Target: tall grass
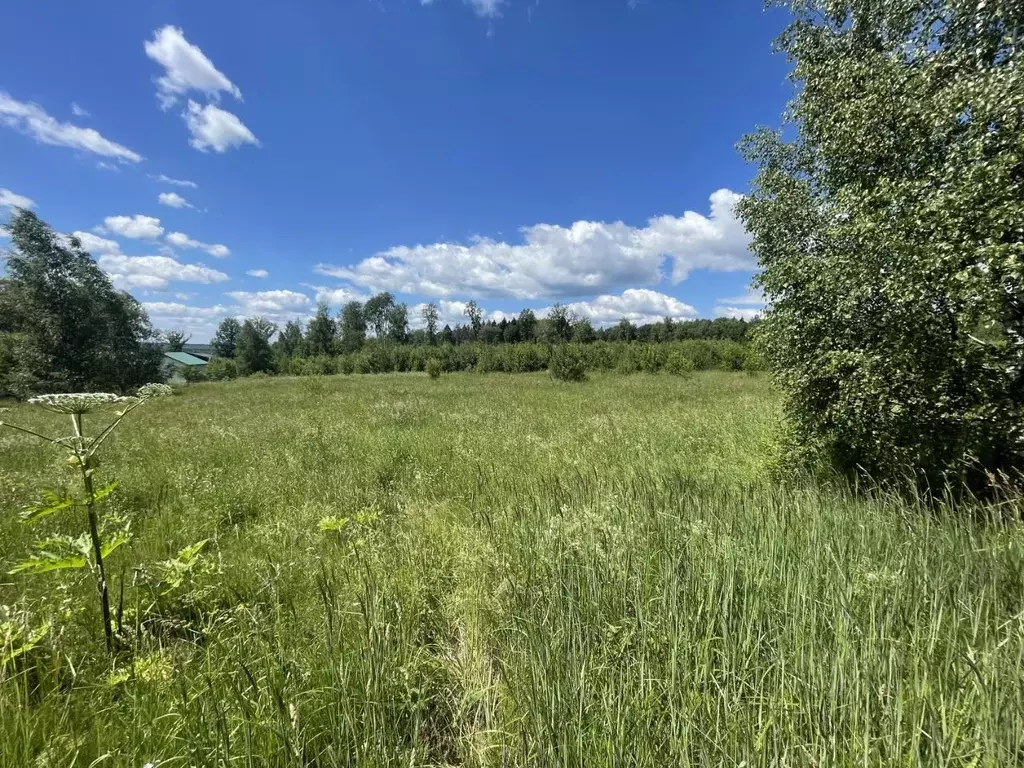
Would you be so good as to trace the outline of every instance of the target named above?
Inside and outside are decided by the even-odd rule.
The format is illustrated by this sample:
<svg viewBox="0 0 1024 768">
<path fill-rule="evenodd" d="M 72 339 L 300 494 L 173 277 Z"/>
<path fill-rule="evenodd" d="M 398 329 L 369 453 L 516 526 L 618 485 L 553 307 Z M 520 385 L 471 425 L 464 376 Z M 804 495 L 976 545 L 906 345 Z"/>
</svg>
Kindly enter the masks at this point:
<svg viewBox="0 0 1024 768">
<path fill-rule="evenodd" d="M 168 556 L 188 542 L 209 537 L 212 555 L 186 598 L 156 607 L 134 632 L 135 653 L 112 669 L 88 616 L 59 614 L 66 599 L 89 584 L 67 583 L 63 591 L 23 578 L 0 587 L 0 602 L 57 618 L 64 629 L 0 679 L 0 766 L 409 766 L 1013 765 L 1023 760 L 1024 531 L 911 506 L 895 498 L 860 499 L 825 488 L 778 489 L 764 473 L 776 403 L 762 378 L 713 372 L 689 378 L 605 376 L 568 388 L 541 376 L 272 379 L 195 387 L 150 409 L 143 427 L 111 444 L 127 494 L 111 499 L 136 521 L 140 535 L 121 562 L 129 607 L 142 617 L 146 596 L 132 589 L 132 565 Z M 43 449 L 10 437 L 0 443 L 4 510 L 16 510 L 39 484 L 61 482 Z M 7 514 L 0 526 L 0 563 L 5 570 L 23 542 Z M 349 523 L 322 531 L 319 522 L 329 516 Z"/>
</svg>

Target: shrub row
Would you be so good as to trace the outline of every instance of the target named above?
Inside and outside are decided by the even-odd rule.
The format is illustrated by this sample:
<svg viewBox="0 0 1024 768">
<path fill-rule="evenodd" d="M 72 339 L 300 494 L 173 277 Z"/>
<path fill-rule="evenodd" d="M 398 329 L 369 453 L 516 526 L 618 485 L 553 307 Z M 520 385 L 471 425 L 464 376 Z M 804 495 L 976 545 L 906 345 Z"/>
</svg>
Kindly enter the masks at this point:
<svg viewBox="0 0 1024 768">
<path fill-rule="evenodd" d="M 623 373 L 666 373 L 682 375 L 701 370 L 755 370 L 757 362 L 748 344 L 722 340 L 685 340 L 680 342 L 658 343 L 596 342 L 589 344 L 550 345 L 535 343 L 493 346 L 474 344 L 430 346 L 410 346 L 371 342 L 358 353 L 334 356 L 279 358 L 275 361 L 275 372 L 288 375 L 372 374 L 427 371 L 430 361 L 437 361 L 439 372 L 526 373 L 549 370 L 556 355 L 556 367 L 563 361 L 572 360 L 572 366 L 585 372 L 608 371 Z M 207 369 L 205 377 L 216 380 L 235 378 L 239 373 L 231 359 L 213 359 Z"/>
</svg>

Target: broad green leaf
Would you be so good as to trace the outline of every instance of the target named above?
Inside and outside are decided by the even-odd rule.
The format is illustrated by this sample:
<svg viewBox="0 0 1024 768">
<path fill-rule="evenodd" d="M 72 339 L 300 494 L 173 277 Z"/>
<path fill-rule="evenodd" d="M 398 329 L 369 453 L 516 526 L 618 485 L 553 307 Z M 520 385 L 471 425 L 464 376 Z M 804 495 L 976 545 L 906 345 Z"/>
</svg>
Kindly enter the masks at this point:
<svg viewBox="0 0 1024 768">
<path fill-rule="evenodd" d="M 94 493 L 94 501 L 99 502 L 105 499 L 119 487 L 119 481 L 112 481 L 112 482 L 100 489 Z"/>
<path fill-rule="evenodd" d="M 207 539 L 195 543 L 181 550 L 178 554 L 176 559 L 190 564 L 194 562 L 205 547 L 209 540 Z"/>
<path fill-rule="evenodd" d="M 60 511 L 74 507 L 77 502 L 70 496 L 60 496 L 55 492 L 51 490 L 44 491 L 43 501 L 39 505 L 28 507 L 22 512 L 20 516 L 23 521 L 29 522 L 38 520 L 47 517 Z"/>
<path fill-rule="evenodd" d="M 56 570 L 84 568 L 88 563 L 87 558 L 77 555 L 72 555 L 62 558 L 34 557 L 19 564 L 10 570 L 9 574 L 26 573 L 36 575 Z"/>
</svg>

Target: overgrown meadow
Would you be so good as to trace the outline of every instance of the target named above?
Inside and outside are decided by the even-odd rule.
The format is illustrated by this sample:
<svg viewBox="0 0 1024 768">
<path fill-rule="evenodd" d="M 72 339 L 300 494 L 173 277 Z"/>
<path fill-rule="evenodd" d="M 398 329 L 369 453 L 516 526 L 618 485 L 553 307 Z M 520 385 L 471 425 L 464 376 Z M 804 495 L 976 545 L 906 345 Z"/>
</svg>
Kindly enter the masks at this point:
<svg viewBox="0 0 1024 768">
<path fill-rule="evenodd" d="M 31 766 L 702 766 L 1004 766 L 1024 762 L 1024 530 L 985 518 L 1004 517 L 1005 507 L 956 516 L 889 497 L 862 498 L 831 488 L 777 485 L 770 470 L 779 404 L 765 377 L 707 371 L 694 376 L 593 374 L 583 384 L 559 384 L 546 375 L 461 374 L 251 379 L 194 386 L 140 408 L 106 444 L 96 478 L 119 486 L 104 501 L 106 515 L 131 528 L 134 538 L 106 561 L 118 628 L 116 652 L 107 655 L 89 573 L 74 570 L 0 576 L 0 767 Z M 27 526 L 18 514 L 50 488 L 60 493 L 75 482 L 56 448 L 4 430 L 0 437 L 0 569 L 11 571 L 43 533 L 78 533 L 83 524 L 72 509 Z M 59 416 L 18 404 L 3 419 L 41 431 L 62 429 Z M 206 541 L 197 557 L 181 557 L 182 549 Z"/>
</svg>

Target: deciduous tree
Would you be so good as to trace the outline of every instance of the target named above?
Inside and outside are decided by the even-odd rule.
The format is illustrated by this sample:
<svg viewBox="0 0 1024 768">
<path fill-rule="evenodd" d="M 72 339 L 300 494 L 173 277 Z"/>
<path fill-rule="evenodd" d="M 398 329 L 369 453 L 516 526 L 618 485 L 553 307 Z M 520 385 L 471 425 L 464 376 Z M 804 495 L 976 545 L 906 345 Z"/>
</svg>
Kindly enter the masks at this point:
<svg viewBox="0 0 1024 768">
<path fill-rule="evenodd" d="M 763 130 L 745 139 L 742 150 L 759 168 L 751 193 L 738 207 L 763 270 L 759 281 L 773 307 L 759 330 L 761 348 L 785 393 L 796 444 L 881 480 L 913 471 L 934 489 L 956 475 L 983 482 L 986 470 L 1012 472 L 1024 466 L 1024 60 L 1024 4 L 1007 0 L 964 2 L 960 0 L 793 0 L 794 21 L 778 41 L 793 62 L 797 94 L 787 113 L 792 126 L 784 133 Z"/>
<path fill-rule="evenodd" d="M 237 319 L 233 317 L 227 317 L 220 323 L 211 343 L 216 356 L 224 358 L 234 358 L 235 356 L 238 336 L 241 329 L 241 325 Z"/>
<path fill-rule="evenodd" d="M 8 225 L 12 246 L 6 257 L 6 276 L 0 280 L 0 391 L 18 395 L 91 390 L 124 391 L 159 379 L 161 355 L 158 338 L 141 306 L 131 295 L 114 289 L 109 277 L 96 265 L 77 238 L 63 239 L 32 211 L 17 210 Z"/>
<path fill-rule="evenodd" d="M 364 344 L 366 337 L 366 323 L 364 309 L 361 303 L 357 301 L 352 301 L 344 305 L 341 312 L 340 323 L 341 341 L 344 351 L 349 353 L 358 351 Z"/>
</svg>

